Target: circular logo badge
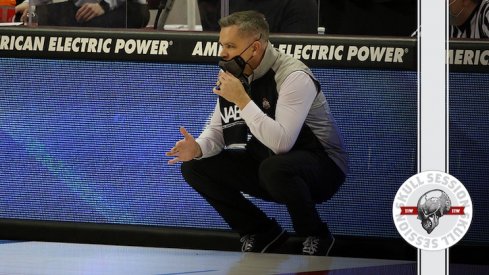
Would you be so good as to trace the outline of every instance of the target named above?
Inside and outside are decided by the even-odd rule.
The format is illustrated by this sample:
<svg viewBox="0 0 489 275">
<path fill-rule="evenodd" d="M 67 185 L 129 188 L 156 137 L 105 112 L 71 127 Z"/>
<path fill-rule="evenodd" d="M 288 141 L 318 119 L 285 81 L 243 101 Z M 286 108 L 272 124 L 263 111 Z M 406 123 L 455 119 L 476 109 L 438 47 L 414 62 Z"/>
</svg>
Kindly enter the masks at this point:
<svg viewBox="0 0 489 275">
<path fill-rule="evenodd" d="M 468 230 L 471 223 L 473 210 L 471 198 L 468 192 L 461 182 L 454 177 L 446 173 L 438 171 L 424 171 L 413 176 L 406 180 L 399 189 L 395 197 L 393 204 L 393 217 L 395 225 L 400 235 L 409 243 L 418 249 L 429 250 L 440 250 L 448 248 L 452 246 L 462 239 Z"/>
</svg>

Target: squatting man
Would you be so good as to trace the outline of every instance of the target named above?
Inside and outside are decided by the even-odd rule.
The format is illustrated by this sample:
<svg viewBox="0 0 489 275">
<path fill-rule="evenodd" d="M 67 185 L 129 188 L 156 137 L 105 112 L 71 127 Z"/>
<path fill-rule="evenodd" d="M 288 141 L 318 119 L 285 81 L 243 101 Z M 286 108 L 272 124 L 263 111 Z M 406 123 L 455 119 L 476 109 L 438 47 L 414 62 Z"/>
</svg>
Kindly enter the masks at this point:
<svg viewBox="0 0 489 275">
<path fill-rule="evenodd" d="M 221 28 L 219 38 L 221 48 L 219 65 L 221 69 L 213 93 L 217 95 L 217 101 L 210 122 L 196 140 L 183 126 L 179 129 L 183 137 L 165 154 L 171 157 L 169 164 L 180 162 L 182 174 L 187 183 L 212 205 L 232 229 L 240 234 L 243 252 L 277 252 L 289 235 L 274 218 L 270 218 L 242 194 L 286 205 L 296 236 L 303 238 L 303 244 L 295 252 L 310 255 L 327 255 L 334 243 L 334 238 L 316 210 L 316 204 L 326 201 L 333 196 L 344 181 L 348 168 L 346 154 L 341 137 L 318 81 L 307 66 L 300 61 L 275 49 L 269 41 L 269 27 L 263 15 L 253 11 L 242 11 L 222 18 L 219 22 Z M 239 115 L 228 116 L 233 109 L 240 111 Z"/>
</svg>

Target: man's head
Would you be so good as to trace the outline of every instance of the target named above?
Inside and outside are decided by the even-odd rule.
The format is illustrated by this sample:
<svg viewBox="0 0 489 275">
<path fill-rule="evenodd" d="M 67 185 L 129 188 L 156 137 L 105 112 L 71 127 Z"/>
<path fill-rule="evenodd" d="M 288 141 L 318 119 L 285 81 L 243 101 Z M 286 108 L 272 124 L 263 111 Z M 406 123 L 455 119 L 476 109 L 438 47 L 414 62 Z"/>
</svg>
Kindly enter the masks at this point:
<svg viewBox="0 0 489 275">
<path fill-rule="evenodd" d="M 482 0 L 448 0 L 449 2 L 449 10 L 450 24 L 452 25 L 459 26 L 464 24 L 477 6 L 479 5 Z"/>
<path fill-rule="evenodd" d="M 245 62 L 249 65 L 245 67 L 245 74 L 250 75 L 253 69 L 257 67 L 260 63 L 267 45 L 267 42 L 269 38 L 269 27 L 264 15 L 255 11 L 243 11 L 234 13 L 220 19 L 219 24 L 221 28 L 219 42 L 221 44 L 222 48 L 220 55 L 224 60 L 229 60 L 240 55 Z"/>
</svg>

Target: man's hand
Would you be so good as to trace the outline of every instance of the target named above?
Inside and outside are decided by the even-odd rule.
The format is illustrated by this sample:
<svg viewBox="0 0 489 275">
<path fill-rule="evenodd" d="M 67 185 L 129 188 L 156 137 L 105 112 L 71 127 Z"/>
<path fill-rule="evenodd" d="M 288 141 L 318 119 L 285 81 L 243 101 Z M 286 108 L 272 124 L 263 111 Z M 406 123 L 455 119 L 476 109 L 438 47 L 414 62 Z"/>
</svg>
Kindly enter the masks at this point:
<svg viewBox="0 0 489 275">
<path fill-rule="evenodd" d="M 25 1 L 20 4 L 18 4 L 15 8 L 15 14 L 20 13 L 22 14 L 20 20 L 26 24 L 28 23 L 28 19 L 29 3 L 26 1 Z"/>
<path fill-rule="evenodd" d="M 216 86 L 213 90 L 214 93 L 226 99 L 226 100 L 235 104 L 242 110 L 251 100 L 249 96 L 246 92 L 240 80 L 230 73 L 221 71 L 219 74 L 218 79 Z"/>
<path fill-rule="evenodd" d="M 190 134 L 187 131 L 184 127 L 180 127 L 180 131 L 184 138 L 184 139 L 177 141 L 174 147 L 168 152 L 166 152 L 166 156 L 175 157 L 167 162 L 169 164 L 174 164 L 180 161 L 184 162 L 202 156 L 201 148 L 197 142 L 196 142 L 194 137 Z"/>
<path fill-rule="evenodd" d="M 75 18 L 77 21 L 81 23 L 89 21 L 96 17 L 103 15 L 105 12 L 101 5 L 97 3 L 85 3 L 80 7 L 76 13 Z"/>
</svg>

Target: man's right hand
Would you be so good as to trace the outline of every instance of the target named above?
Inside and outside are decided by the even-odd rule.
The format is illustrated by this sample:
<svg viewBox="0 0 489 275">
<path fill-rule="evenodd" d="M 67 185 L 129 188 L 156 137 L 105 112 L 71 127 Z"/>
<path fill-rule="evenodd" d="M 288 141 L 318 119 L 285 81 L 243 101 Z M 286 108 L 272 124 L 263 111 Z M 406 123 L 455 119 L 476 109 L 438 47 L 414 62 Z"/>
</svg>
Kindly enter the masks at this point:
<svg viewBox="0 0 489 275">
<path fill-rule="evenodd" d="M 198 143 L 196 142 L 194 137 L 189 133 L 187 131 L 184 127 L 180 127 L 180 131 L 184 138 L 176 142 L 175 146 L 168 152 L 166 152 L 166 156 L 175 157 L 167 162 L 170 164 L 174 164 L 178 162 L 183 161 L 181 162 L 189 161 L 195 158 L 201 157 L 202 155 L 201 149 Z"/>
</svg>

